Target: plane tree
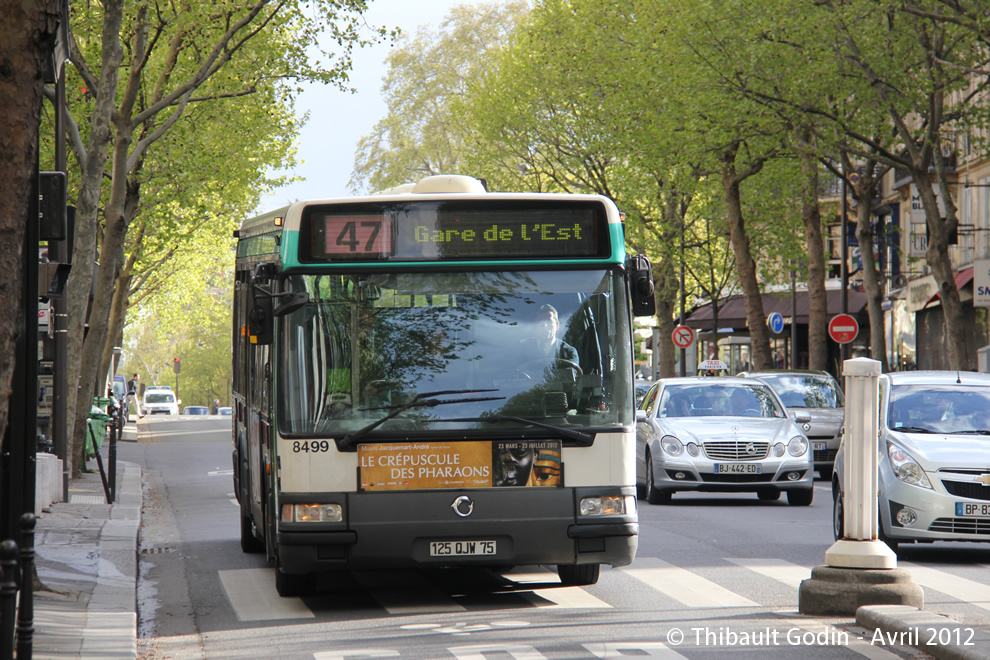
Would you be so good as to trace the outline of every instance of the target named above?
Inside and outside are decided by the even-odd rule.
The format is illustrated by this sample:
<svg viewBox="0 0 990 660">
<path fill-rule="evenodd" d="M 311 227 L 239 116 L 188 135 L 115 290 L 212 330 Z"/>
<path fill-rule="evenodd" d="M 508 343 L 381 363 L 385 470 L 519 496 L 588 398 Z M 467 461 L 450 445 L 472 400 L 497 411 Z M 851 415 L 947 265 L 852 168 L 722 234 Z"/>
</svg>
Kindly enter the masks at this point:
<svg viewBox="0 0 990 660">
<path fill-rule="evenodd" d="M 298 91 L 298 81 L 309 80 L 344 86 L 352 48 L 384 34 L 384 30 L 361 31 L 365 0 L 319 0 L 313 3 L 254 0 L 222 4 L 183 5 L 129 4 L 111 1 L 75 7 L 70 55 L 73 74 L 71 86 L 82 98 L 69 100 L 70 129 L 79 132 L 72 149 L 80 173 L 76 195 L 75 267 L 68 281 L 70 382 L 79 381 L 78 402 L 70 396 L 69 415 L 73 425 L 69 442 L 82 437 L 89 407 L 80 403 L 89 400 L 98 384 L 114 293 L 132 220 L 140 207 L 146 159 L 177 126 L 190 120 L 191 109 L 220 100 L 252 97 L 263 103 L 290 98 Z M 81 470 L 81 442 L 73 447 L 73 472 Z M 85 334 L 87 294 L 92 287 L 94 293 Z M 93 254 L 101 266 L 95 276 L 88 266 Z M 250 160 L 254 152 L 247 149 L 239 157 Z M 320 48 L 322 35 L 330 47 Z"/>
</svg>

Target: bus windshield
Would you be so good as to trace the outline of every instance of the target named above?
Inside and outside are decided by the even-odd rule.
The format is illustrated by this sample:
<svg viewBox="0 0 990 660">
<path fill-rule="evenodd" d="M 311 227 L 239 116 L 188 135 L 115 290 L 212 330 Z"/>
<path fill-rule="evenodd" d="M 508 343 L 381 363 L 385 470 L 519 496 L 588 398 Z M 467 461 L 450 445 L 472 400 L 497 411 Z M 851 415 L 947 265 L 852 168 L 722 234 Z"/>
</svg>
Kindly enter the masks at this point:
<svg viewBox="0 0 990 660">
<path fill-rule="evenodd" d="M 505 429 L 546 431 L 546 427 L 611 427 L 631 424 L 634 406 L 631 399 L 632 359 L 629 350 L 631 331 L 622 278 L 617 271 L 600 269 L 559 271 L 409 272 L 297 275 L 287 277 L 286 289 L 310 294 L 310 304 L 281 318 L 277 352 L 278 385 L 276 418 L 280 432 L 287 436 L 342 436 L 358 432 L 378 440 L 414 436 L 417 431 L 431 432 Z"/>
</svg>

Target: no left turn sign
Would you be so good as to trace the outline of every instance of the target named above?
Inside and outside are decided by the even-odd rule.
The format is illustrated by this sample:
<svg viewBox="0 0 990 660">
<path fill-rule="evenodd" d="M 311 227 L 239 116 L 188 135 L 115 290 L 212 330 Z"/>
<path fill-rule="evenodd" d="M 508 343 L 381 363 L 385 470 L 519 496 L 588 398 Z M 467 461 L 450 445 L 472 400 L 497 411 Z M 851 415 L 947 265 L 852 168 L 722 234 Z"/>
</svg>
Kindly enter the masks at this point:
<svg viewBox="0 0 990 660">
<path fill-rule="evenodd" d="M 673 329 L 672 337 L 673 343 L 679 348 L 687 348 L 691 346 L 695 339 L 695 334 L 693 329 L 687 326 L 681 325 Z"/>
</svg>

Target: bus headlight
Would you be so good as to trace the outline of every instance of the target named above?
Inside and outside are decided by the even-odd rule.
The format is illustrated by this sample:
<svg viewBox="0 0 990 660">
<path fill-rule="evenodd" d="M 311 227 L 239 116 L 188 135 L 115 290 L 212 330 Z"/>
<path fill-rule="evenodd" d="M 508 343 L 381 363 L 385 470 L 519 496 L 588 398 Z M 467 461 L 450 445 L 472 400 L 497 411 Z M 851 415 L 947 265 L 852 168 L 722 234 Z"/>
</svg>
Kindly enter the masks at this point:
<svg viewBox="0 0 990 660">
<path fill-rule="evenodd" d="M 338 504 L 310 504 L 299 503 L 295 504 L 283 504 L 281 508 L 281 522 L 316 522 L 320 523 L 333 522 L 341 522 L 343 518 L 342 506 Z"/>
<path fill-rule="evenodd" d="M 607 496 L 590 497 L 584 498 L 580 501 L 579 512 L 580 516 L 597 516 L 620 515 L 632 514 L 636 512 L 636 505 L 634 496 L 612 495 Z"/>
</svg>

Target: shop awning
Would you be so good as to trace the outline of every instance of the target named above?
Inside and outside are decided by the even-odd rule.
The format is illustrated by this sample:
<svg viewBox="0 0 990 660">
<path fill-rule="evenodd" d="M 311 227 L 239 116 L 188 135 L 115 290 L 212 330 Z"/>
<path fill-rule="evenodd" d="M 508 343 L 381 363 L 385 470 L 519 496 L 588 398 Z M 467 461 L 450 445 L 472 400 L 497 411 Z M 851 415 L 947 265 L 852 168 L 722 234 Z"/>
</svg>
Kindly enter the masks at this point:
<svg viewBox="0 0 990 660">
<path fill-rule="evenodd" d="M 718 320 L 719 328 L 732 328 L 745 331 L 747 327 L 746 320 L 745 304 L 742 296 L 733 296 L 722 303 L 718 311 Z M 790 293 L 766 293 L 762 296 L 764 316 L 777 312 L 788 320 L 792 315 L 792 299 Z M 698 308 L 687 317 L 685 324 L 695 329 L 711 331 L 713 322 L 712 306 L 710 304 Z M 847 293 L 847 307 L 848 313 L 858 317 L 864 315 L 860 320 L 868 325 L 868 318 L 864 317 L 867 304 L 867 297 L 865 293 L 849 289 Z M 807 324 L 809 315 L 809 299 L 806 291 L 798 291 L 795 296 L 797 324 Z M 841 312 L 842 302 L 842 291 L 830 289 L 826 291 L 827 313 L 830 317 Z"/>
<path fill-rule="evenodd" d="M 959 291 L 974 278 L 974 267 L 970 266 L 956 273 L 954 277 L 955 284 L 957 291 Z M 925 305 L 925 307 L 941 299 L 940 291 L 936 291 L 936 293 L 929 298 Z"/>
</svg>

